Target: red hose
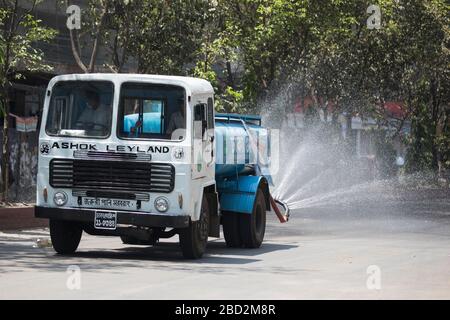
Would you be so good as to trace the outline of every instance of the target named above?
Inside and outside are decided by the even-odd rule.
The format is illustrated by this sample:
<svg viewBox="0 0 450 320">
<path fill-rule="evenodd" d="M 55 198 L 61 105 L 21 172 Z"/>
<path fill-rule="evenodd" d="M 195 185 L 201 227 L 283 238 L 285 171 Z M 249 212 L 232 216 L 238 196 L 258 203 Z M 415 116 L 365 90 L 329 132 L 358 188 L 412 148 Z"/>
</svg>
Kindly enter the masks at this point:
<svg viewBox="0 0 450 320">
<path fill-rule="evenodd" d="M 273 199 L 273 198 L 270 194 L 269 197 L 270 203 L 278 218 L 280 222 L 280 223 L 284 223 L 288 222 L 289 218 L 289 211 L 286 204 L 281 203 L 285 208 L 287 212 L 287 214 L 283 214 L 278 207 L 277 202 L 282 202 L 278 200 L 277 201 Z"/>
</svg>

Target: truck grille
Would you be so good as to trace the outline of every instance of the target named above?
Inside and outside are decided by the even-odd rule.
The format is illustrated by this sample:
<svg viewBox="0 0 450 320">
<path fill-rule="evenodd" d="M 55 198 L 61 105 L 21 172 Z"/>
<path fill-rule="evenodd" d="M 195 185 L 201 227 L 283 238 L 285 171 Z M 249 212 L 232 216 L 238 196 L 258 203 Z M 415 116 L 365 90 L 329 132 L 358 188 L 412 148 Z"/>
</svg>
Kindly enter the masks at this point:
<svg viewBox="0 0 450 320">
<path fill-rule="evenodd" d="M 68 188 L 90 190 L 106 190 L 155 192 L 168 193 L 174 190 L 175 168 L 170 164 L 117 161 L 84 160 L 74 159 L 53 159 L 50 163 L 50 185 L 54 188 Z"/>
</svg>

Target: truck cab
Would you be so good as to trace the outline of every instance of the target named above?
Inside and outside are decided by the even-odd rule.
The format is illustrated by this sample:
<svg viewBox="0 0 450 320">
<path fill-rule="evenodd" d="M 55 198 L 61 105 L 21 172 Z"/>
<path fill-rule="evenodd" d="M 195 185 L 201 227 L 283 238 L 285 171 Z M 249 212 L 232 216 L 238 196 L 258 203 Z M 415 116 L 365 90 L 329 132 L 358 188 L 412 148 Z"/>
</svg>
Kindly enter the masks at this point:
<svg viewBox="0 0 450 320">
<path fill-rule="evenodd" d="M 198 258 L 202 256 L 209 236 L 220 237 L 220 223 L 233 220 L 231 212 L 224 220 L 220 215 L 218 186 L 216 182 L 214 92 L 209 82 L 201 79 L 186 77 L 132 74 L 74 74 L 58 76 L 50 81 L 46 94 L 39 138 L 39 160 L 37 182 L 36 217 L 50 219 L 50 233 L 53 246 L 57 253 L 68 254 L 76 251 L 83 231 L 91 235 L 120 236 L 125 244 L 155 245 L 161 238 L 168 238 L 178 234 L 183 255 L 187 258 Z M 228 179 L 222 179 L 225 200 Z M 228 227 L 227 235 L 230 240 L 230 230 L 240 226 Z M 265 227 L 266 205 L 263 209 Z"/>
</svg>

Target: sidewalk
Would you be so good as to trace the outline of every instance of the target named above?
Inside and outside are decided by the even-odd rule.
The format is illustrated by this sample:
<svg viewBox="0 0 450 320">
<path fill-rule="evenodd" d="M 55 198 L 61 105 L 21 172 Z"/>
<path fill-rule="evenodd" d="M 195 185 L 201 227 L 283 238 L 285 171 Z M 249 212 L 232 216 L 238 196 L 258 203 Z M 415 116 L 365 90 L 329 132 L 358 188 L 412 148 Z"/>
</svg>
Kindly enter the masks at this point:
<svg viewBox="0 0 450 320">
<path fill-rule="evenodd" d="M 9 230 L 30 228 L 43 227 L 47 227 L 49 222 L 45 219 L 38 219 L 34 217 L 34 206 L 24 206 L 22 207 L 0 207 L 0 230 Z"/>
</svg>

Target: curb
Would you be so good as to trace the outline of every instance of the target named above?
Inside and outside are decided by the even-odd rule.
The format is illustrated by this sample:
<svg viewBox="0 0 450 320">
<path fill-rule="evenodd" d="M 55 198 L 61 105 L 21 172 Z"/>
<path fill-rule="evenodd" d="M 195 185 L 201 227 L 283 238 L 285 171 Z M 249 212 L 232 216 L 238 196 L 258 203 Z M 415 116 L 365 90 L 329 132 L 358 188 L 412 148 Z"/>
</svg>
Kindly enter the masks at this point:
<svg viewBox="0 0 450 320">
<path fill-rule="evenodd" d="M 0 230 L 9 230 L 22 229 L 42 227 L 48 227 L 48 220 L 44 219 L 34 218 L 34 207 L 32 206 L 30 207 L 18 207 L 4 208 L 0 208 Z"/>
</svg>

